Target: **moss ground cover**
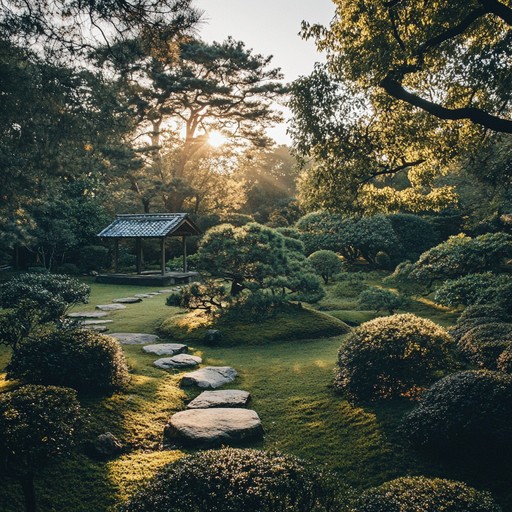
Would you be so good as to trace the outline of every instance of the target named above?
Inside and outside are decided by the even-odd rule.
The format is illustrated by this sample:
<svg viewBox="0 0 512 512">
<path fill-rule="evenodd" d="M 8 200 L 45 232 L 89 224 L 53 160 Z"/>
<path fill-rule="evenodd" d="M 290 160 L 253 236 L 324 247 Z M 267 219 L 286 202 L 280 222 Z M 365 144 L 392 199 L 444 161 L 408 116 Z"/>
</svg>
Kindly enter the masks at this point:
<svg viewBox="0 0 512 512">
<path fill-rule="evenodd" d="M 511 470 L 501 467 L 484 467 L 470 460 L 441 461 L 417 454 L 405 446 L 397 431 L 402 416 L 412 408 L 412 402 L 396 401 L 380 404 L 351 404 L 335 394 L 332 388 L 333 370 L 343 336 L 275 343 L 258 346 L 210 347 L 191 341 L 192 352 L 203 357 L 205 364 L 234 366 L 240 375 L 230 387 L 248 390 L 252 396 L 252 407 L 261 415 L 266 434 L 263 442 L 252 446 L 256 448 L 273 448 L 321 463 L 338 472 L 347 483 L 359 489 L 365 489 L 404 475 L 421 475 L 462 480 L 477 488 L 491 490 L 508 512 L 512 511 Z M 163 428 L 170 414 L 185 407 L 186 402 L 197 395 L 197 391 L 183 391 L 178 386 L 179 373 L 164 372 L 151 366 L 155 357 L 143 353 L 140 346 L 124 346 L 131 369 L 132 382 L 127 392 L 114 394 L 99 401 L 89 397 L 80 399 L 89 416 L 84 437 L 84 446 L 96 435 L 111 430 L 127 448 L 119 458 L 103 462 L 89 457 L 85 448 L 68 460 L 45 470 L 36 480 L 41 512 L 106 512 L 130 494 L 134 488 L 165 464 L 183 456 L 182 450 L 160 450 Z M 152 332 L 165 319 L 179 310 L 165 306 L 165 295 L 111 313 L 113 331 Z M 121 287 L 93 284 L 90 305 L 79 309 L 93 309 L 95 304 L 108 303 L 114 298 L 151 290 L 146 287 Z M 5 479 L 0 494 L 0 511 L 16 512 L 22 509 L 21 492 L 16 482 Z M 411 303 L 406 309 L 449 326 L 456 316 L 453 312 L 435 308 L 428 301 Z M 344 307 L 353 299 L 332 297 L 329 284 L 326 299 L 333 303 L 333 317 L 343 310 L 351 318 L 365 321 L 370 313 Z M 2 369 L 9 359 L 6 349 L 0 348 L 0 362 Z M 259 327 L 255 323 L 250 330 L 257 337 Z M 0 378 L 0 386 L 7 385 Z"/>
</svg>

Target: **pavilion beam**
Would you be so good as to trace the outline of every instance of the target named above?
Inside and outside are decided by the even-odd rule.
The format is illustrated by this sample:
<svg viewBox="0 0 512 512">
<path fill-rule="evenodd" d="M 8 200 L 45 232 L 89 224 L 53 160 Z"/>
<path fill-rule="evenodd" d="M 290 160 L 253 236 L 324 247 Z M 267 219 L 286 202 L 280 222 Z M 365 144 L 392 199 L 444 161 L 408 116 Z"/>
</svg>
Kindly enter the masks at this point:
<svg viewBox="0 0 512 512">
<path fill-rule="evenodd" d="M 183 271 L 185 274 L 188 270 L 187 263 L 187 253 L 186 240 L 186 236 L 182 236 L 182 240 L 183 256 Z"/>
<path fill-rule="evenodd" d="M 137 237 L 136 242 L 136 271 L 139 276 L 142 272 L 142 262 L 143 258 L 142 243 L 142 239 Z"/>
<path fill-rule="evenodd" d="M 117 273 L 119 272 L 119 239 L 115 237 L 114 244 L 114 272 Z"/>
<path fill-rule="evenodd" d="M 166 253 L 165 237 L 162 237 L 160 241 L 161 247 L 161 275 L 164 276 L 165 274 Z"/>
</svg>

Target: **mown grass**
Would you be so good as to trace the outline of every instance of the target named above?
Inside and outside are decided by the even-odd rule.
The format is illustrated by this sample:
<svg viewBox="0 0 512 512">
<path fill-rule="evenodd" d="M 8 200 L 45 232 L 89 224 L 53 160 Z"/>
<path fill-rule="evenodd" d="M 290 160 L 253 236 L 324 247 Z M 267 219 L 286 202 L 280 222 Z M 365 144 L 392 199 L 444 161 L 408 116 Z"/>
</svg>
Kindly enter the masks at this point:
<svg viewBox="0 0 512 512">
<path fill-rule="evenodd" d="M 253 446 L 267 449 L 274 448 L 325 464 L 337 472 L 343 480 L 360 490 L 399 476 L 421 474 L 463 480 L 478 488 L 494 490 L 507 512 L 511 510 L 510 469 L 481 467 L 480 461 L 441 461 L 410 451 L 397 433 L 397 427 L 404 413 L 412 407 L 411 402 L 401 401 L 379 404 L 351 404 L 333 392 L 331 384 L 338 348 L 343 342 L 342 336 L 230 347 L 210 347 L 188 338 L 192 352 L 202 356 L 205 364 L 234 366 L 240 376 L 228 387 L 248 390 L 252 397 L 251 407 L 259 413 L 265 430 L 264 441 Z M 187 452 L 180 450 L 161 450 L 162 432 L 169 416 L 198 394 L 197 390 L 181 390 L 178 385 L 180 372 L 165 372 L 151 366 L 155 357 L 143 353 L 140 346 L 124 346 L 131 367 L 132 383 L 125 392 L 102 398 L 80 397 L 89 419 L 80 449 L 72 458 L 44 470 L 36 480 L 41 512 L 107 512 L 161 467 Z M 165 296 L 161 295 L 109 315 L 114 321 L 110 331 L 153 332 L 165 318 L 176 315 L 178 309 L 165 306 Z M 333 307 L 323 313 L 356 324 L 371 318 L 377 314 L 357 311 L 355 298 L 333 293 L 336 283 L 327 287 L 327 296 L 320 308 L 327 303 Z M 87 441 L 105 431 L 112 431 L 126 445 L 125 453 L 109 461 L 99 461 L 87 456 Z M 93 285 L 90 306 L 78 309 L 93 309 L 95 304 L 109 302 L 114 298 L 152 290 L 147 287 Z M 408 304 L 407 309 L 444 325 L 452 323 L 457 314 L 437 307 L 427 300 L 419 299 Z M 15 481 L 5 480 L 0 496 L 0 511 L 17 512 L 22 509 L 21 492 Z M 259 324 L 247 324 L 250 335 L 257 339 L 261 333 Z M 275 320 L 265 328 L 279 332 L 283 322 Z M 2 368 L 8 360 L 8 352 L 2 348 L 0 355 Z"/>
</svg>

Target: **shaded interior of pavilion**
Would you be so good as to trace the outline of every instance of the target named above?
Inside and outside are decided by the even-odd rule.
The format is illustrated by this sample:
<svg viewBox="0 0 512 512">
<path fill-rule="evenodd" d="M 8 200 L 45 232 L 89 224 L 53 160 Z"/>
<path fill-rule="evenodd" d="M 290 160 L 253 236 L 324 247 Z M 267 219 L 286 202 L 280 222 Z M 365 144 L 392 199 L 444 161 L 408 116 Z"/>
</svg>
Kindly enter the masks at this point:
<svg viewBox="0 0 512 512">
<path fill-rule="evenodd" d="M 198 272 L 189 271 L 187 263 L 187 237 L 200 235 L 201 231 L 198 227 L 186 213 L 153 213 L 151 214 L 127 214 L 117 215 L 114 221 L 97 235 L 100 239 L 111 241 L 113 245 L 114 272 L 97 276 L 96 281 L 101 283 L 124 284 L 157 285 L 161 286 L 191 282 L 198 278 Z M 119 264 L 120 244 L 128 240 L 135 240 L 136 264 L 136 273 L 121 273 Z M 144 243 L 145 239 L 159 241 L 160 255 L 160 271 L 147 271 L 143 269 L 144 255 Z M 167 254 L 167 243 L 170 238 L 181 238 L 182 256 L 182 271 L 172 271 L 166 268 Z"/>
</svg>

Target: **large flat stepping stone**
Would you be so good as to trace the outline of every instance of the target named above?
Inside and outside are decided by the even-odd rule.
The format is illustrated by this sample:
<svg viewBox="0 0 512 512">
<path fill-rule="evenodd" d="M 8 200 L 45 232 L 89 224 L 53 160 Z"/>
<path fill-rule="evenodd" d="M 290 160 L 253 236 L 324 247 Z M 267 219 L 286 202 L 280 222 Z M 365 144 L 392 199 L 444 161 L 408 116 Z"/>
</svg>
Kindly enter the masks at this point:
<svg viewBox="0 0 512 512">
<path fill-rule="evenodd" d="M 160 344 L 147 345 L 141 348 L 146 353 L 158 355 L 168 355 L 172 356 L 178 354 L 183 353 L 188 351 L 188 346 L 183 344 L 171 343 L 162 343 Z"/>
<path fill-rule="evenodd" d="M 134 294 L 134 297 L 143 299 L 146 298 L 151 298 L 152 296 L 148 294 L 142 293 L 140 294 Z"/>
<path fill-rule="evenodd" d="M 139 297 L 138 297 L 132 296 L 134 297 L 128 297 L 113 299 L 112 301 L 113 303 L 128 304 L 141 302 L 143 300 Z"/>
<path fill-rule="evenodd" d="M 110 329 L 105 325 L 90 325 L 86 326 L 83 326 L 84 329 L 90 330 L 101 333 L 107 332 Z"/>
<path fill-rule="evenodd" d="M 195 385 L 201 388 L 205 389 L 209 388 L 214 389 L 226 384 L 230 383 L 236 378 L 237 374 L 236 370 L 230 367 L 216 367 L 210 366 L 199 369 L 193 372 L 187 373 L 182 377 L 181 384 L 183 386 L 188 386 Z"/>
<path fill-rule="evenodd" d="M 196 366 L 202 363 L 201 357 L 191 355 L 187 354 L 178 354 L 172 357 L 157 359 L 153 364 L 157 367 L 163 369 L 174 369 L 188 367 L 192 366 Z"/>
<path fill-rule="evenodd" d="M 250 398 L 249 392 L 240 390 L 219 390 L 215 391 L 204 391 L 188 404 L 187 409 L 203 409 L 221 407 L 238 408 L 246 406 Z"/>
<path fill-rule="evenodd" d="M 179 292 L 180 290 L 180 288 L 175 288 L 171 289 L 165 289 L 159 290 L 159 293 L 164 294 Z"/>
<path fill-rule="evenodd" d="M 88 318 L 92 319 L 97 318 L 101 318 L 105 317 L 109 314 L 108 313 L 100 311 L 94 311 L 90 312 L 77 312 L 69 313 L 67 316 L 70 318 Z"/>
<path fill-rule="evenodd" d="M 229 444 L 238 444 L 242 442 L 262 439 L 263 435 L 263 430 L 259 416 L 255 411 L 241 408 L 213 408 L 211 409 L 199 409 L 182 411 L 173 415 L 165 429 L 165 435 L 170 440 L 184 445 L 203 446 L 215 446 Z"/>
<path fill-rule="evenodd" d="M 109 335 L 118 340 L 121 344 L 132 345 L 145 344 L 158 342 L 159 338 L 157 335 L 141 333 L 113 333 Z"/>
<path fill-rule="evenodd" d="M 126 306 L 122 304 L 106 304 L 104 305 L 96 305 L 96 309 L 98 309 L 102 311 L 113 311 L 126 309 Z"/>
<path fill-rule="evenodd" d="M 84 326 L 101 325 L 114 322 L 112 321 L 114 320 L 107 319 L 103 319 L 99 320 L 95 319 L 87 319 L 81 321 L 80 324 Z"/>
</svg>

